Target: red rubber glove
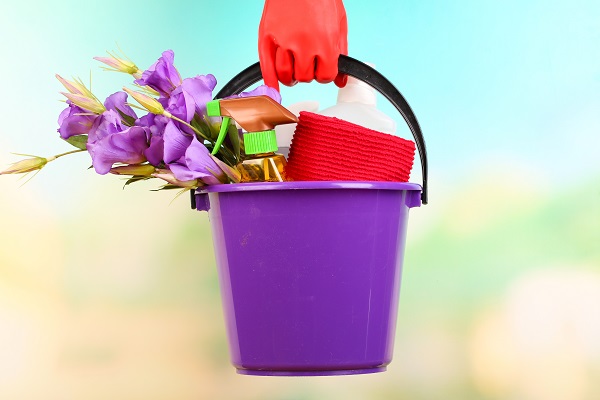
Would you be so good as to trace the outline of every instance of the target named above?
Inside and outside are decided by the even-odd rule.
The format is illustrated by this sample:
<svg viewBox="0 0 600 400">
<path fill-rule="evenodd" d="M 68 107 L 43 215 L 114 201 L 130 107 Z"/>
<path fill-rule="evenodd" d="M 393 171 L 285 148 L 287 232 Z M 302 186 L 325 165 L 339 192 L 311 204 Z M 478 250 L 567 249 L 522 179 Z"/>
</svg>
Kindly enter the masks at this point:
<svg viewBox="0 0 600 400">
<path fill-rule="evenodd" d="M 342 0 L 266 0 L 259 28 L 258 46 L 261 69 L 265 84 L 279 90 L 278 81 L 288 86 L 292 86 L 298 82 L 309 82 L 315 79 L 321 83 L 334 82 L 339 88 L 346 85 L 347 75 L 338 74 L 338 59 L 340 54 L 346 55 L 348 51 L 347 36 L 347 18 Z"/>
</svg>

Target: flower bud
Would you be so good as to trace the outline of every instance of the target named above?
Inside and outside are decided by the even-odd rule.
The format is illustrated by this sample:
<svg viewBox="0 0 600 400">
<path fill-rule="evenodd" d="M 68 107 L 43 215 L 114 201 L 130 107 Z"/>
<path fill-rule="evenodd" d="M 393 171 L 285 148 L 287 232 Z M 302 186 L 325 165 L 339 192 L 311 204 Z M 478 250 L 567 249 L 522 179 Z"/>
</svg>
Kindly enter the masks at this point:
<svg viewBox="0 0 600 400">
<path fill-rule="evenodd" d="M 126 73 L 128 74 L 135 75 L 137 74 L 141 76 L 141 72 L 137 66 L 133 62 L 115 57 L 111 56 L 112 57 L 94 57 L 94 59 L 103 63 L 107 65 L 112 68 L 105 68 L 109 70 Z"/>
<path fill-rule="evenodd" d="M 210 155 L 212 159 L 232 182 L 237 183 L 241 182 L 241 173 L 237 169 L 230 166 L 223 162 L 213 155 Z M 221 176 L 215 175 L 220 181 L 224 183 L 228 183 L 226 178 L 221 174 Z"/>
<path fill-rule="evenodd" d="M 176 179 L 174 175 L 170 170 L 166 169 L 156 169 L 156 172 L 152 174 L 152 177 L 159 178 L 171 184 L 179 187 L 191 189 L 192 188 L 197 188 L 203 184 L 197 180 L 185 181 L 180 181 Z"/>
<path fill-rule="evenodd" d="M 106 111 L 105 107 L 98 99 L 94 97 L 90 97 L 80 94 L 69 93 L 61 92 L 61 93 L 77 106 L 83 109 L 99 115 Z"/>
<path fill-rule="evenodd" d="M 110 169 L 110 173 L 120 175 L 145 176 L 150 177 L 155 172 L 156 168 L 149 164 L 134 164 L 132 165 L 127 165 L 115 167 Z"/>
<path fill-rule="evenodd" d="M 7 169 L 3 171 L 0 171 L 0 175 L 9 174 L 13 174 L 28 173 L 33 171 L 40 170 L 47 164 L 49 160 L 42 157 L 34 156 L 34 157 L 27 159 L 22 160 L 14 163 Z"/>
<path fill-rule="evenodd" d="M 55 76 L 61 83 L 70 93 L 77 94 L 82 94 L 81 90 L 75 82 L 70 81 L 63 78 L 59 75 L 55 73 Z"/>
<path fill-rule="evenodd" d="M 70 93 L 90 98 L 96 98 L 91 91 L 85 87 L 85 85 L 80 81 L 76 80 L 74 81 L 70 81 L 63 78 L 57 74 L 55 76 L 68 91 Z"/>
<path fill-rule="evenodd" d="M 123 90 L 129 94 L 148 111 L 154 114 L 163 115 L 165 111 L 162 105 L 155 99 L 149 96 L 139 92 L 133 91 L 124 87 Z"/>
</svg>

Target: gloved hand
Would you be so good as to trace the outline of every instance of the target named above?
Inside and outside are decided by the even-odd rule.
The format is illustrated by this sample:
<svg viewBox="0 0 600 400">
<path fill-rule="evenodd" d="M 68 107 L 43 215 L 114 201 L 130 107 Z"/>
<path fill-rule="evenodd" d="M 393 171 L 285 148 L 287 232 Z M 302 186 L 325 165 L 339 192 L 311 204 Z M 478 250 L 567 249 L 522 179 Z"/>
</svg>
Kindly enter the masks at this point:
<svg viewBox="0 0 600 400">
<path fill-rule="evenodd" d="M 279 90 L 278 80 L 289 87 L 299 82 L 309 82 L 315 79 L 322 84 L 334 81 L 338 87 L 344 87 L 348 76 L 338 74 L 338 59 L 340 54 L 348 54 L 347 35 L 347 21 L 345 9 L 342 0 L 266 0 L 259 28 L 258 46 L 261 69 L 265 84 Z"/>
</svg>

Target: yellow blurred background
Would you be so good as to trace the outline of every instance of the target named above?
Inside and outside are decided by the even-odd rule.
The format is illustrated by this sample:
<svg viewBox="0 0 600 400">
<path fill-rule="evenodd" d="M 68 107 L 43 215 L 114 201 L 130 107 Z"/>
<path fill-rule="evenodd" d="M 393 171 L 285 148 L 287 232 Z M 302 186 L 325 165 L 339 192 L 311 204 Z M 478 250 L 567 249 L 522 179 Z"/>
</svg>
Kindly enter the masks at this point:
<svg viewBox="0 0 600 400">
<path fill-rule="evenodd" d="M 241 376 L 230 366 L 207 214 L 188 210 L 187 197 L 172 202 L 172 193 L 149 193 L 141 186 L 122 190 L 117 180 L 104 179 L 89 172 L 89 179 L 68 216 L 56 217 L 34 182 L 18 188 L 18 182 L 4 182 L 0 200 L 0 398 L 13 399 L 228 399 L 387 399 L 391 398 L 530 399 L 592 399 L 600 397 L 600 251 L 598 247 L 600 212 L 597 196 L 585 196 L 590 186 L 552 194 L 532 191 L 525 180 L 498 175 L 493 184 L 485 183 L 496 172 L 489 170 L 443 204 L 435 203 L 411 211 L 394 359 L 386 373 L 361 376 L 318 378 L 270 378 Z"/>
</svg>

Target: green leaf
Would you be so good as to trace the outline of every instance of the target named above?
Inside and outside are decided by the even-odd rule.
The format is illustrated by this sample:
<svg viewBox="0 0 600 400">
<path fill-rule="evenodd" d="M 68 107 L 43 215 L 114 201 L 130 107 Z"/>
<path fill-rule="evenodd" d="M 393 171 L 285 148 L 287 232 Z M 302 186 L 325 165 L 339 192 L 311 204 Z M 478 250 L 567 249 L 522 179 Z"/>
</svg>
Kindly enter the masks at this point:
<svg viewBox="0 0 600 400">
<path fill-rule="evenodd" d="M 125 183 L 123 187 L 123 189 L 127 186 L 133 183 L 150 179 L 154 178 L 153 177 L 143 176 L 132 176 L 132 177 L 128 179 Z"/>
<path fill-rule="evenodd" d="M 179 189 L 183 189 L 179 186 L 170 184 L 166 184 L 157 189 L 150 189 L 150 191 L 157 191 L 168 190 Z M 188 190 L 190 189 L 185 189 Z"/>
<path fill-rule="evenodd" d="M 78 149 L 85 150 L 87 149 L 87 145 L 88 137 L 87 135 L 74 135 L 76 136 L 72 136 L 64 140 L 67 142 Z"/>
<path fill-rule="evenodd" d="M 131 116 L 126 114 L 122 111 L 120 109 L 116 108 L 116 109 L 120 116 L 124 124 L 131 127 L 132 126 L 134 126 L 135 122 L 135 118 L 134 118 Z"/>
<path fill-rule="evenodd" d="M 239 132 L 235 124 L 236 123 L 231 123 L 228 128 L 227 134 L 233 148 L 233 153 L 237 161 L 241 160 L 240 159 L 240 148 L 241 150 Z"/>
<path fill-rule="evenodd" d="M 194 116 L 190 124 L 196 129 L 201 132 L 201 136 L 203 136 L 203 139 L 207 139 L 213 141 L 217 140 L 218 132 L 215 136 L 211 129 L 209 124 L 206 123 L 198 114 L 194 114 Z"/>
<path fill-rule="evenodd" d="M 182 188 L 178 186 L 169 184 L 167 184 L 157 189 L 151 189 L 151 191 L 161 191 L 166 190 L 181 189 L 175 196 L 171 201 L 170 204 L 171 204 L 178 198 L 183 194 L 188 192 L 191 190 L 196 190 L 196 188 Z"/>
</svg>

